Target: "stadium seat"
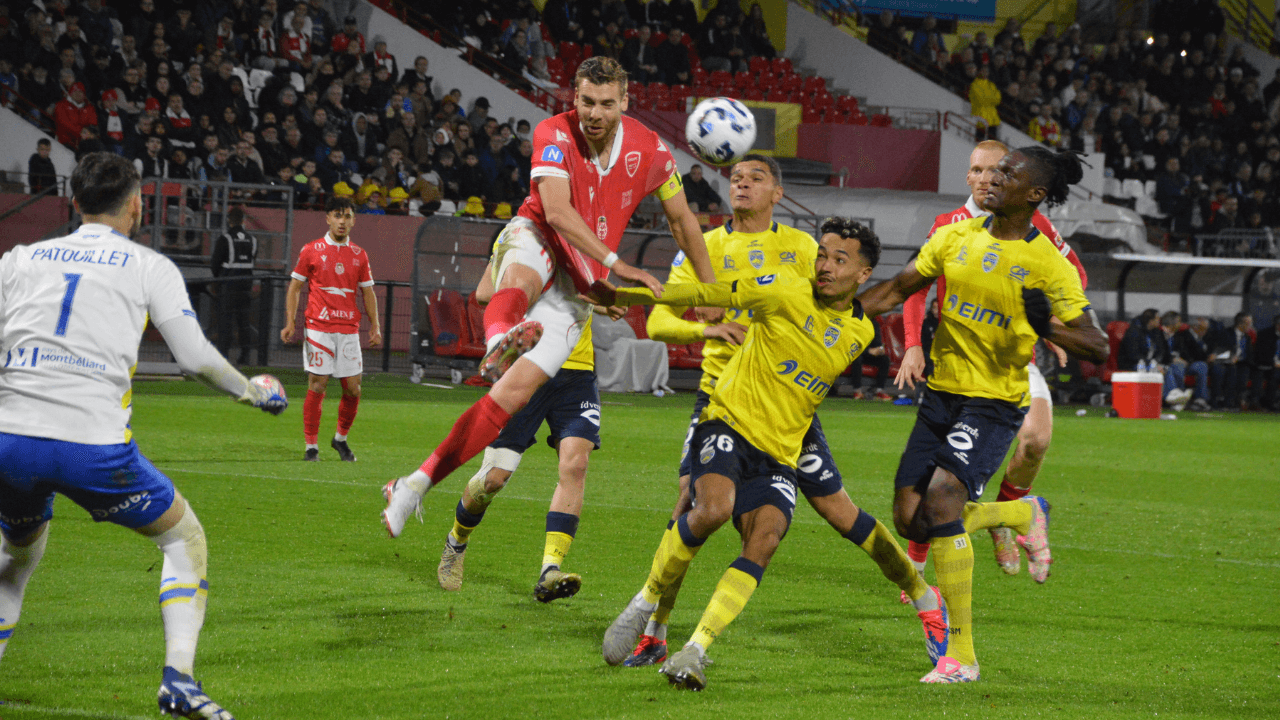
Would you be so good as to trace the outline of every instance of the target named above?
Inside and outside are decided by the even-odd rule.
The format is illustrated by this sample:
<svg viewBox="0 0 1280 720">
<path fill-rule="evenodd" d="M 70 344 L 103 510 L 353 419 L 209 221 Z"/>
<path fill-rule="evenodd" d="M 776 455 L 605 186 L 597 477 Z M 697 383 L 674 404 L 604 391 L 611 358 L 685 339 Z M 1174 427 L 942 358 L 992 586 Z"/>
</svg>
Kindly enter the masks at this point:
<svg viewBox="0 0 1280 720">
<path fill-rule="evenodd" d="M 826 93 L 814 95 L 810 98 L 809 103 L 815 107 L 826 109 L 834 107 L 835 102 L 833 96 Z"/>
<path fill-rule="evenodd" d="M 849 124 L 862 126 L 866 126 L 870 123 L 868 117 L 860 110 L 849 115 Z"/>
<path fill-rule="evenodd" d="M 783 103 L 791 101 L 791 96 L 785 89 L 776 86 L 770 89 L 766 97 L 768 102 L 774 102 Z"/>
<path fill-rule="evenodd" d="M 750 87 L 757 84 L 758 80 L 756 75 L 750 72 L 742 71 L 734 74 L 734 86 L 738 89 L 743 91 Z"/>
<path fill-rule="evenodd" d="M 718 70 L 711 73 L 709 77 L 709 84 L 715 87 L 720 88 L 731 87 L 733 84 L 733 77 L 728 71 Z"/>
<path fill-rule="evenodd" d="M 623 318 L 631 327 L 635 334 L 636 338 L 642 340 L 649 339 L 647 332 L 646 324 L 647 320 L 643 306 L 637 305 L 633 305 L 628 310 Z"/>
<path fill-rule="evenodd" d="M 1101 378 L 1103 382 L 1109 382 L 1113 373 L 1117 371 L 1119 350 L 1123 338 L 1129 327 L 1129 323 L 1124 321 L 1111 321 L 1105 326 L 1110 346 L 1110 353 L 1102 369 Z"/>
<path fill-rule="evenodd" d="M 442 357 L 454 357 L 458 356 L 464 342 L 469 342 L 471 334 L 469 320 L 467 316 L 466 303 L 456 291 L 445 289 L 438 289 L 427 295 L 428 317 L 431 329 L 431 339 L 434 355 Z"/>
<path fill-rule="evenodd" d="M 880 324 L 882 343 L 890 360 L 890 378 L 895 375 L 900 367 L 905 351 L 905 334 L 902 313 L 889 313 L 876 318 Z M 869 369 L 874 369 L 864 365 L 864 373 Z"/>
<path fill-rule="evenodd" d="M 798 75 L 788 74 L 790 75 L 778 75 L 778 79 L 775 83 L 781 83 L 782 88 L 788 92 L 797 92 L 803 90 L 804 79 Z"/>
<path fill-rule="evenodd" d="M 675 99 L 683 101 L 693 93 L 693 90 L 689 85 L 677 84 L 670 86 L 669 96 Z"/>
<path fill-rule="evenodd" d="M 764 91 L 759 87 L 752 87 L 745 90 L 742 95 L 743 99 L 751 101 L 764 101 L 766 96 Z"/>
<path fill-rule="evenodd" d="M 469 332 L 469 339 L 463 343 L 458 353 L 459 357 L 482 358 L 486 351 L 485 334 L 483 327 L 483 312 L 478 303 L 475 292 L 472 292 L 467 299 L 466 308 Z"/>
<path fill-rule="evenodd" d="M 772 59 L 771 68 L 776 75 L 790 74 L 793 70 L 791 62 L 788 58 L 782 57 Z"/>
<path fill-rule="evenodd" d="M 815 124 L 824 122 L 824 116 L 822 108 L 805 105 L 802 109 L 802 123 L 811 124 Z"/>
<path fill-rule="evenodd" d="M 770 69 L 770 63 L 769 59 L 760 56 L 750 57 L 749 64 L 749 71 L 754 74 L 759 74 Z"/>
<path fill-rule="evenodd" d="M 803 88 L 807 93 L 816 94 L 827 92 L 826 80 L 819 76 L 805 78 L 803 81 Z"/>
<path fill-rule="evenodd" d="M 691 78 L 693 86 L 703 86 L 708 85 L 709 73 L 699 65 L 692 68 Z"/>
<path fill-rule="evenodd" d="M 870 117 L 869 124 L 874 127 L 892 127 L 893 122 L 891 117 L 885 114 L 875 114 Z"/>
<path fill-rule="evenodd" d="M 836 97 L 836 107 L 845 113 L 852 113 L 859 110 L 859 102 L 856 96 L 848 95 L 845 95 Z"/>
</svg>

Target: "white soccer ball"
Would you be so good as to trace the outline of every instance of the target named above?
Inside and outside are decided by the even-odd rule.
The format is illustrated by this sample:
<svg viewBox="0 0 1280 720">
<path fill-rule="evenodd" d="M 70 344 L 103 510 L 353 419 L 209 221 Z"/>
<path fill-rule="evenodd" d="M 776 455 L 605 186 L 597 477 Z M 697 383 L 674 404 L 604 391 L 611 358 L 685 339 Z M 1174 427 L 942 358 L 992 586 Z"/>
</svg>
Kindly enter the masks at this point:
<svg viewBox="0 0 1280 720">
<path fill-rule="evenodd" d="M 704 161 L 715 166 L 728 166 L 738 161 L 752 149 L 756 136 L 756 129 L 754 117 L 750 110 L 740 102 L 731 98 L 717 97 L 701 101 L 689 116 L 686 125 L 686 140 L 691 150 Z"/>
<path fill-rule="evenodd" d="M 261 388 L 270 394 L 285 398 L 286 396 L 285 390 L 280 380 L 271 374 L 260 374 L 249 379 L 250 383 Z"/>
</svg>

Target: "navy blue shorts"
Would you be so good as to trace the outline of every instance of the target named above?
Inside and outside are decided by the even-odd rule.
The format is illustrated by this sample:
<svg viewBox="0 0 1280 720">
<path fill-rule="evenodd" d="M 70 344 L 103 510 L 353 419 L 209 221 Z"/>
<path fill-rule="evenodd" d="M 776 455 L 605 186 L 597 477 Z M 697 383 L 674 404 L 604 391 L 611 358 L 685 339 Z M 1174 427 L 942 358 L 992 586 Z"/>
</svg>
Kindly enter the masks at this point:
<svg viewBox="0 0 1280 720">
<path fill-rule="evenodd" d="M 843 487 L 841 474 L 830 452 L 819 418 L 815 415 L 804 438 L 796 472 L 799 490 L 806 498 L 825 497 L 840 491 Z M 689 449 L 701 413 L 710 401 L 710 396 L 698 389 L 682 454 L 680 466 L 680 476 L 691 475 L 692 465 Z"/>
<path fill-rule="evenodd" d="M 981 496 L 987 483 L 1000 467 L 1025 417 L 1025 410 L 1005 401 L 940 392 L 927 387 L 922 396 L 916 422 L 900 461 L 895 480 L 895 488 L 915 487 L 923 494 L 938 467 L 953 473 L 968 488 L 970 500 L 977 501 Z"/>
<path fill-rule="evenodd" d="M 115 445 L 92 445 L 0 433 L 0 526 L 9 537 L 20 539 L 53 517 L 54 493 L 61 493 L 89 512 L 95 521 L 109 521 L 134 530 L 156 521 L 172 504 L 175 496 L 173 482 L 143 456 L 134 442 Z"/>
<path fill-rule="evenodd" d="M 560 439 L 567 437 L 577 437 L 591 441 L 598 450 L 602 444 L 599 433 L 601 417 L 601 405 L 594 371 L 562 369 L 536 392 L 525 407 L 513 416 L 490 447 L 508 449 L 523 453 L 536 442 L 536 434 L 545 419 L 550 431 L 546 441 L 550 447 L 556 448 Z"/>
<path fill-rule="evenodd" d="M 735 483 L 736 493 L 732 516 L 736 524 L 740 516 L 766 505 L 772 505 L 783 512 L 789 526 L 794 512 L 797 492 L 795 471 L 754 446 L 723 421 L 710 420 L 697 426 L 692 440 L 695 451 L 690 497 L 696 503 L 696 479 L 707 474 L 718 474 L 729 478 Z"/>
</svg>

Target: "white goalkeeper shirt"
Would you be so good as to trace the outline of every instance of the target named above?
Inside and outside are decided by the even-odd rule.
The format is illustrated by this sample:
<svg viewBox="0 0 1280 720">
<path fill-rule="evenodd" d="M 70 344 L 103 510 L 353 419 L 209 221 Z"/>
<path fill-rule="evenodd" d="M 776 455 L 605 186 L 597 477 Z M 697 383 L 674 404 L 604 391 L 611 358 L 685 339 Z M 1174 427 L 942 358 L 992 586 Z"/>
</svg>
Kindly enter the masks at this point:
<svg viewBox="0 0 1280 720">
<path fill-rule="evenodd" d="M 140 341 L 148 319 L 157 326 L 182 315 L 194 316 L 180 271 L 169 259 L 102 224 L 86 224 L 69 236 L 14 248 L 0 259 L 0 432 L 96 445 L 118 444 L 130 442 L 131 383 Z"/>
</svg>

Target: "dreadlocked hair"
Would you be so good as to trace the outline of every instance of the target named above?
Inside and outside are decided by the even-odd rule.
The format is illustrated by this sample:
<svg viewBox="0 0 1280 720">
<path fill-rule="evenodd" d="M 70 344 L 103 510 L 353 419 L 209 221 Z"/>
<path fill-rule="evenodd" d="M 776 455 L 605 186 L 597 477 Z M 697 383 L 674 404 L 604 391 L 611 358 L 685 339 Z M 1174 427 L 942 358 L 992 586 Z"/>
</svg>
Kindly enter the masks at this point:
<svg viewBox="0 0 1280 720">
<path fill-rule="evenodd" d="M 1050 207 L 1062 204 L 1068 198 L 1069 186 L 1079 182 L 1083 176 L 1083 169 L 1080 154 L 1072 150 L 1064 149 L 1056 151 L 1042 145 L 1034 145 L 1016 150 L 1033 161 L 1035 176 L 1033 180 L 1036 184 L 1046 186 L 1046 195 L 1044 203 Z"/>
</svg>

